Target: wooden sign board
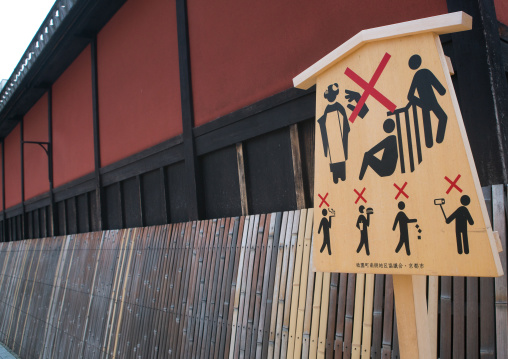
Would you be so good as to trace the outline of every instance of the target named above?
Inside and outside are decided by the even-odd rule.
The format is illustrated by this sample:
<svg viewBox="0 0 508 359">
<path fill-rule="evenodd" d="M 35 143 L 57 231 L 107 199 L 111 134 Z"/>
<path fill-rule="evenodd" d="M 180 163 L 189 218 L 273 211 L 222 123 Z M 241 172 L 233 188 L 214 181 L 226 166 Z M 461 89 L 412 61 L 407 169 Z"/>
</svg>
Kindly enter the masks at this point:
<svg viewBox="0 0 508 359">
<path fill-rule="evenodd" d="M 363 31 L 293 80 L 297 87 L 306 88 L 316 83 L 316 116 L 314 205 L 315 209 L 313 262 L 316 271 L 424 275 L 483 276 L 502 276 L 502 269 L 467 137 L 438 34 L 465 30 L 471 28 L 471 18 L 465 13 L 455 13 Z"/>
</svg>

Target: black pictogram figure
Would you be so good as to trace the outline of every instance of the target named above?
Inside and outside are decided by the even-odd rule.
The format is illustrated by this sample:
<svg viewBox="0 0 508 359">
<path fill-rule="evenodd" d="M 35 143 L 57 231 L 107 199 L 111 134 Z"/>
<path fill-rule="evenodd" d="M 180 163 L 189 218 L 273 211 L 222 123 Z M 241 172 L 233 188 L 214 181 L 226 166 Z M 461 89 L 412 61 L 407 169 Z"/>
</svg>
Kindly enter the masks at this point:
<svg viewBox="0 0 508 359">
<path fill-rule="evenodd" d="M 408 218 L 406 214 L 403 211 L 405 207 L 405 203 L 401 201 L 398 203 L 398 207 L 400 210 L 396 216 L 392 230 L 395 231 L 397 224 L 399 225 L 400 235 L 400 239 L 395 251 L 397 253 L 399 252 L 403 245 L 405 245 L 406 252 L 408 256 L 411 254 L 410 249 L 409 243 L 408 224 L 417 222 L 417 219 L 412 219 Z"/>
<path fill-rule="evenodd" d="M 328 253 L 329 255 L 333 254 L 331 253 L 330 238 L 330 230 L 332 223 L 332 217 L 335 217 L 335 213 L 333 209 L 330 208 L 329 210 L 325 209 L 322 210 L 322 213 L 323 217 L 320 223 L 318 230 L 318 234 L 320 234 L 322 229 L 323 231 L 323 244 L 320 250 L 320 254 L 324 251 L 325 247 L 327 247 Z M 327 219 L 328 210 L 333 215 L 330 215 Z"/>
<path fill-rule="evenodd" d="M 346 94 L 345 98 L 350 102 L 347 106 L 351 111 L 354 111 L 356 106 L 351 103 L 353 100 L 357 103 L 360 101 L 361 97 L 360 93 L 350 90 L 345 89 Z M 363 119 L 368 112 L 369 110 L 366 104 L 364 104 L 360 110 L 358 114 L 359 117 Z"/>
<path fill-rule="evenodd" d="M 395 171 L 398 159 L 397 140 L 395 135 L 389 135 L 371 149 L 364 154 L 364 156 L 360 172 L 359 179 L 362 180 L 368 167 L 375 171 L 379 176 L 384 177 L 392 175 Z M 383 128 L 386 133 L 389 134 L 395 129 L 395 122 L 389 118 L 384 121 Z M 377 158 L 375 155 L 382 151 L 382 155 L 381 159 Z"/>
<path fill-rule="evenodd" d="M 470 204 L 470 197 L 464 194 L 459 201 L 463 204 L 448 217 L 446 215 L 442 206 L 442 205 L 446 203 L 444 199 L 435 199 L 434 204 L 440 206 L 446 222 L 448 224 L 455 220 L 457 248 L 458 254 L 463 254 L 461 253 L 469 254 L 468 236 L 467 225 L 473 225 L 474 222 L 470 213 L 466 206 Z"/>
<path fill-rule="evenodd" d="M 326 107 L 322 116 L 317 121 L 320 127 L 321 134 L 325 157 L 328 157 L 330 162 L 330 172 L 332 172 L 334 183 L 338 183 L 339 179 L 346 180 L 346 162 L 348 158 L 348 140 L 350 127 L 346 112 L 343 106 L 336 100 L 339 93 L 339 87 L 337 83 L 329 85 L 324 94 L 325 99 L 330 103 Z M 339 129 L 340 133 L 329 133 L 327 121 L 327 115 L 334 112 L 338 113 L 337 114 Z M 345 97 L 349 102 L 356 101 L 361 98 L 360 94 L 350 90 L 346 90 L 347 95 Z M 336 139 L 340 139 L 342 146 L 338 146 L 341 148 L 340 153 L 333 153 L 330 146 Z M 362 119 L 369 109 L 364 105 L 360 111 Z M 354 108 L 353 104 L 348 104 L 348 108 Z"/>
<path fill-rule="evenodd" d="M 360 214 L 357 221 L 356 226 L 360 231 L 360 243 L 358 247 L 356 252 L 359 253 L 364 245 L 365 249 L 367 255 L 370 255 L 368 240 L 368 228 L 370 224 L 370 215 L 374 213 L 372 208 L 367 208 L 366 214 L 367 218 L 363 213 L 365 208 L 362 204 L 359 208 Z"/>
<path fill-rule="evenodd" d="M 438 120 L 438 124 L 436 138 L 436 143 L 441 143 L 444 139 L 447 121 L 447 115 L 438 103 L 434 90 L 435 89 L 439 95 L 443 96 L 446 92 L 446 89 L 429 69 L 420 69 L 415 73 L 408 94 L 408 98 L 409 102 L 416 105 L 422 109 L 422 117 L 426 147 L 430 149 L 433 145 L 432 127 L 430 115 L 432 111 Z M 415 53 L 409 60 L 409 67 L 414 70 L 420 68 L 422 61 L 421 57 Z"/>
</svg>

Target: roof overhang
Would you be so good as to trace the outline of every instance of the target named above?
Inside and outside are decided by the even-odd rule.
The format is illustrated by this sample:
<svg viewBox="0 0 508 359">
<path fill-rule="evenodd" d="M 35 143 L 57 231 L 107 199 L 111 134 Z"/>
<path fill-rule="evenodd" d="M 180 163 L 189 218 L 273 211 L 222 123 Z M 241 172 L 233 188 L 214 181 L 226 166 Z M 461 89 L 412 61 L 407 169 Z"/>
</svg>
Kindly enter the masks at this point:
<svg viewBox="0 0 508 359">
<path fill-rule="evenodd" d="M 374 28 L 361 31 L 324 57 L 298 75 L 293 80 L 294 86 L 301 89 L 307 89 L 316 84 L 316 78 L 343 58 L 347 56 L 362 46 L 370 42 L 430 32 L 438 35 L 469 30 L 472 28 L 472 17 L 463 12 L 455 12 L 447 14 L 405 22 Z"/>
<path fill-rule="evenodd" d="M 50 87 L 91 41 L 100 30 L 127 0 L 57 0 L 26 50 L 4 88 L 0 90 L 0 139 L 5 138 L 13 129 L 30 109 L 47 91 Z"/>
</svg>

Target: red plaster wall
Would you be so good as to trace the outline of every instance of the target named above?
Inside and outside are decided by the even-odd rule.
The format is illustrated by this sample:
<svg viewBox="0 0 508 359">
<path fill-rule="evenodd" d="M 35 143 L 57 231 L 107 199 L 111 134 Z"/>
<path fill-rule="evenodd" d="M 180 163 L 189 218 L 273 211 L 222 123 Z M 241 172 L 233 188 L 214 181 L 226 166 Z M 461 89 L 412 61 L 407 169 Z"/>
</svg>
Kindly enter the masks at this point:
<svg viewBox="0 0 508 359">
<path fill-rule="evenodd" d="M 17 204 L 21 203 L 21 164 L 20 141 L 20 125 L 18 124 L 15 128 L 5 139 L 5 185 L 6 209 Z"/>
<path fill-rule="evenodd" d="M 90 47 L 87 47 L 67 69 L 53 85 L 53 129 L 54 171 L 54 186 L 56 187 L 94 171 L 93 121 L 91 75 L 91 56 Z"/>
<path fill-rule="evenodd" d="M 129 0 L 114 16 L 98 35 L 98 74 L 101 147 L 101 165 L 105 166 L 177 135 L 182 132 L 180 101 L 178 56 L 177 47 L 175 2 L 166 0 Z"/>
<path fill-rule="evenodd" d="M 200 125 L 291 87 L 292 78 L 363 29 L 447 13 L 446 0 L 382 0 L 350 1 L 324 0 L 320 1 L 262 0 L 252 1 L 216 0 L 212 1 L 188 1 L 189 27 L 193 97 L 195 108 L 195 124 Z"/>
<path fill-rule="evenodd" d="M 39 145 L 33 144 L 24 144 L 25 184 L 25 199 L 27 200 L 43 193 L 49 191 L 48 166 L 48 159 L 46 153 Z M 48 142 L 48 102 L 47 95 L 44 95 L 29 111 L 24 117 L 24 141 L 35 141 Z"/>
<path fill-rule="evenodd" d="M 508 25 L 508 1 L 506 0 L 494 0 L 495 7 L 497 18 L 499 21 L 506 25 Z"/>
</svg>

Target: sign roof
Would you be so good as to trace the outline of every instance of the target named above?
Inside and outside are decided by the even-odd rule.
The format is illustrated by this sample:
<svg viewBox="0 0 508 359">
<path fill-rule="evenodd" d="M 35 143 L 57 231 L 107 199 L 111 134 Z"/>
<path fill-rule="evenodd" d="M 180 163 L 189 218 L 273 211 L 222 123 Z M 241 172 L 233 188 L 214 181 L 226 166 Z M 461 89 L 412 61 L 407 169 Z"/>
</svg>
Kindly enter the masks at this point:
<svg viewBox="0 0 508 359">
<path fill-rule="evenodd" d="M 452 13 L 431 17 L 410 21 L 369 29 L 363 30 L 344 43 L 298 75 L 293 80 L 294 86 L 301 89 L 307 89 L 316 84 L 317 77 L 343 58 L 355 51 L 365 44 L 371 42 L 424 33 L 434 33 L 438 35 L 469 30 L 472 28 L 472 16 L 460 11 Z"/>
</svg>

